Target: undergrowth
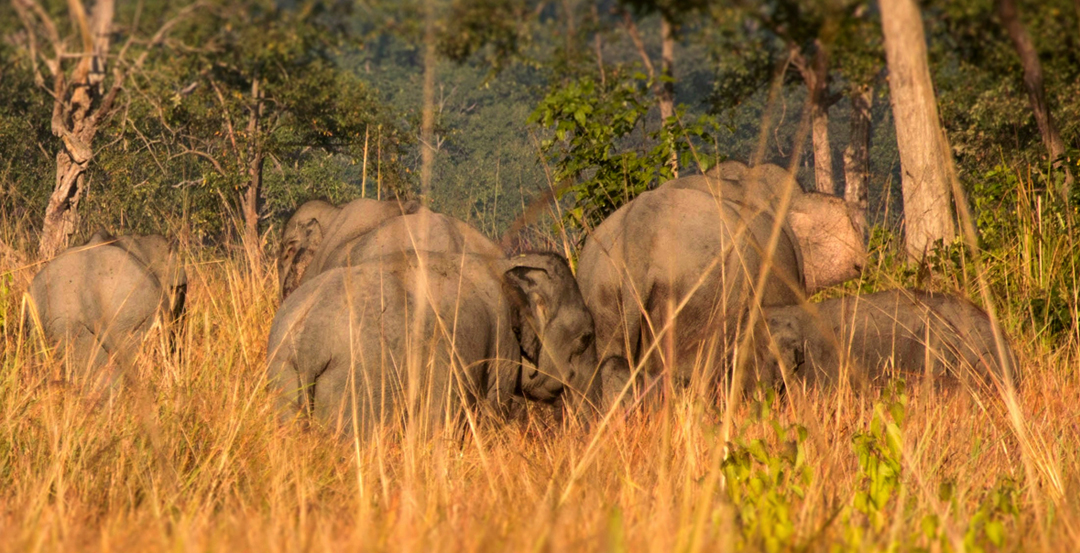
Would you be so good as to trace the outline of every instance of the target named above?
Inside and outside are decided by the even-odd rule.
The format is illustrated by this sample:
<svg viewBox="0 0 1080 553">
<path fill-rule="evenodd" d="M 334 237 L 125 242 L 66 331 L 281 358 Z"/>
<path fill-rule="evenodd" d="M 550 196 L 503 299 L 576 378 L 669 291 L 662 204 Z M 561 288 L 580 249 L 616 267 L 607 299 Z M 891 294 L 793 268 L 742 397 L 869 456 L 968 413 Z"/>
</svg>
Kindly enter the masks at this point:
<svg viewBox="0 0 1080 553">
<path fill-rule="evenodd" d="M 418 440 L 388 431 L 362 443 L 275 421 L 264 375 L 266 336 L 277 304 L 272 266 L 249 270 L 242 261 L 207 250 L 189 249 L 189 309 L 176 353 L 153 339 L 126 387 L 108 402 L 89 399 L 62 378 L 63 363 L 22 329 L 23 294 L 36 269 L 23 238 L 0 262 L 0 549 L 15 551 L 90 550 L 246 550 L 269 551 L 406 550 L 813 551 L 1066 551 L 1080 546 L 1080 399 L 1076 271 L 1072 211 L 1018 195 L 1010 207 L 1013 226 L 982 246 L 975 271 L 974 252 L 958 244 L 945 246 L 921 268 L 903 265 L 896 233 L 876 228 L 871 238 L 873 262 L 860 279 L 824 293 L 830 295 L 908 286 L 957 291 L 981 304 L 981 286 L 989 287 L 998 315 L 1011 335 L 1026 377 L 1013 410 L 1003 397 L 910 389 L 900 382 L 875 394 L 843 389 L 782 397 L 763 390 L 735 406 L 677 394 L 650 411 L 617 417 L 587 430 L 548 423 L 540 407 L 506 425 L 484 425 L 475 438 Z"/>
</svg>

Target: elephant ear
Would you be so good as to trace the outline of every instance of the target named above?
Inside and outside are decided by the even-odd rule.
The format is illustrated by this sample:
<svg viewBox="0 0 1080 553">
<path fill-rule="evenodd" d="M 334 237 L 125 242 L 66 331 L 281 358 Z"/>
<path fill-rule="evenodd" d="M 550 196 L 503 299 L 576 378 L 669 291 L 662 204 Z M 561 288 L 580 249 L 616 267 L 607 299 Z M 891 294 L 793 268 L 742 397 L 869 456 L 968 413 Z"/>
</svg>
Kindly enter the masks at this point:
<svg viewBox="0 0 1080 553">
<path fill-rule="evenodd" d="M 549 305 L 550 289 L 550 275 L 545 268 L 524 264 L 512 266 L 504 272 L 506 286 L 513 304 L 512 311 L 512 325 L 519 342 L 524 357 L 534 363 L 538 362 L 541 345 L 540 337 L 549 317 L 549 311 L 553 306 Z"/>
<path fill-rule="evenodd" d="M 316 217 L 298 224 L 298 237 L 290 240 L 284 245 L 280 260 L 282 298 L 287 296 L 298 287 L 307 268 L 313 259 L 323 240 L 324 235 L 322 226 Z"/>
</svg>

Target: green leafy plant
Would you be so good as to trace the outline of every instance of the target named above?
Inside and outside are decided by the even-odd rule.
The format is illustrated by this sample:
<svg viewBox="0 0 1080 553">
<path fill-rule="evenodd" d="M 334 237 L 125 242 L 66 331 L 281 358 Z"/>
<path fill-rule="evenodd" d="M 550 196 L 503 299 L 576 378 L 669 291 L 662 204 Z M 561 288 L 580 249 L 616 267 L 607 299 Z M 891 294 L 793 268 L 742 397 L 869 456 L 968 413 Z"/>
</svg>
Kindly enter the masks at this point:
<svg viewBox="0 0 1080 553">
<path fill-rule="evenodd" d="M 529 121 L 551 131 L 554 135 L 541 142 L 542 153 L 555 167 L 555 182 L 569 185 L 561 190 L 560 197 L 573 193 L 574 205 L 566 213 L 564 222 L 570 226 L 588 229 L 598 224 L 610 213 L 645 190 L 673 177 L 674 173 L 668 163 L 672 156 L 690 152 L 693 139 L 707 140 L 714 125 L 709 119 L 696 120 L 684 125 L 679 123 L 685 116 L 685 108 L 680 106 L 673 117 L 651 132 L 645 131 L 644 121 L 653 104 L 650 95 L 651 82 L 639 71 L 620 80 L 615 71 L 603 84 L 587 76 L 553 87 L 529 117 Z"/>
<path fill-rule="evenodd" d="M 755 403 L 755 422 L 772 429 L 772 440 L 755 439 L 749 440 L 737 439 L 722 467 L 728 497 L 737 509 L 742 531 L 740 547 L 759 548 L 769 552 L 779 551 L 789 546 L 795 535 L 795 526 L 791 517 L 796 502 L 805 498 L 807 486 L 811 483 L 813 475 L 806 456 L 807 429 L 798 424 L 784 426 L 773 416 L 771 408 L 776 396 L 774 392 L 768 391 L 763 399 Z"/>
</svg>

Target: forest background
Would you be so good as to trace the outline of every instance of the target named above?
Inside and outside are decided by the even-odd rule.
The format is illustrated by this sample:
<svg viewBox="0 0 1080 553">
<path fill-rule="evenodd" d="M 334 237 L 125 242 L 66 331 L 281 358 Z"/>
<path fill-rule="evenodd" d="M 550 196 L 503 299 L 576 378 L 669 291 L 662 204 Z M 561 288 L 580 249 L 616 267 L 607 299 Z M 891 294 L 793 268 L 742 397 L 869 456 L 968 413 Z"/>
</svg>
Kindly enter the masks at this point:
<svg viewBox="0 0 1080 553">
<path fill-rule="evenodd" d="M 878 10 L 873 3 L 856 1 L 625 2 L 461 0 L 426 4 L 415 2 L 142 2 L 118 4 L 108 31 L 114 36 L 95 102 L 116 91 L 100 119 L 85 169 L 84 198 L 75 198 L 80 224 L 68 230 L 86 235 L 101 225 L 119 232 L 179 231 L 206 245 L 222 244 L 239 230 L 252 187 L 262 241 L 303 200 L 424 195 L 433 208 L 471 222 L 495 237 L 505 233 L 528 205 L 551 191 L 557 192 L 568 221 L 584 227 L 630 196 L 671 176 L 662 163 L 676 150 L 683 175 L 728 158 L 748 162 L 761 145 L 760 161 L 795 167 L 804 185 L 843 195 L 853 172 L 846 160 L 858 144 L 866 144 L 869 222 L 899 231 L 903 211 L 899 159 L 889 98 Z M 1030 167 L 1037 188 L 1053 189 L 1062 172 L 1054 172 L 1026 95 L 1023 66 L 990 0 L 924 1 L 929 58 L 941 114 L 963 186 L 982 223 L 983 238 L 993 241 L 1005 203 L 1015 201 L 1016 167 Z M 55 76 L 38 58 L 51 47 L 40 35 L 45 20 L 70 57 L 80 35 L 65 3 L 44 2 L 40 16 L 23 0 L 0 12 L 0 73 L 0 210 L 13 228 L 38 229 L 57 180 L 57 150 L 64 143 L 53 131 Z M 1076 6 L 1066 0 L 1017 3 L 1043 69 L 1046 102 L 1074 161 L 1080 106 L 1080 49 Z M 433 67 L 433 167 L 429 189 L 421 182 L 422 116 L 425 63 Z M 800 124 L 804 110 L 815 110 L 813 147 Z M 663 96 L 678 112 L 669 126 L 661 116 Z M 816 182 L 821 161 L 830 162 L 825 183 Z M 425 36 L 433 37 L 434 55 L 425 59 Z M 827 135 L 823 146 L 816 133 L 822 114 Z"/>
</svg>

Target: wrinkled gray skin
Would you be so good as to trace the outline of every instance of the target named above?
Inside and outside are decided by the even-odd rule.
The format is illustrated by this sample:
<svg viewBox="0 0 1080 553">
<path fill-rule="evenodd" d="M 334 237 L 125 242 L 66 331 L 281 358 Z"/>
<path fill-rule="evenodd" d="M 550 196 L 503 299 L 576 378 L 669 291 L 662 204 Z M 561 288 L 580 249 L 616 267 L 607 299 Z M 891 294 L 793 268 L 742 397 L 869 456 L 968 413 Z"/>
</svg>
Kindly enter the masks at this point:
<svg viewBox="0 0 1080 553">
<path fill-rule="evenodd" d="M 279 413 L 286 418 L 299 414 L 310 415 L 339 431 L 358 429 L 365 435 L 388 422 L 408 420 L 427 429 L 462 423 L 466 407 L 504 415 L 515 395 L 539 401 L 554 401 L 570 389 L 575 397 L 595 404 L 600 396 L 593 322 L 566 262 L 555 254 L 531 254 L 507 260 L 458 254 L 413 252 L 364 261 L 356 266 L 329 270 L 302 285 L 282 303 L 272 326 L 268 344 L 268 379 L 277 391 Z"/>
<path fill-rule="evenodd" d="M 787 226 L 778 225 L 769 211 L 730 201 L 722 201 L 708 193 L 692 188 L 666 186 L 644 193 L 614 213 L 591 233 L 580 256 L 578 277 L 585 300 L 596 320 L 598 352 L 601 358 L 605 401 L 609 403 L 628 381 L 631 369 L 641 363 L 647 376 L 659 377 L 665 364 L 672 369 L 669 375 L 675 385 L 691 384 L 715 392 L 719 367 L 726 366 L 731 344 L 740 331 L 753 300 L 758 276 L 762 271 L 771 235 L 777 230 L 777 244 L 759 298 L 761 306 L 795 304 L 805 297 L 802 263 L 796 242 Z M 656 333 L 669 326 L 658 342 Z M 635 382 L 635 386 L 648 384 L 648 378 Z"/>
<path fill-rule="evenodd" d="M 460 220 L 420 208 L 417 212 L 389 219 L 377 228 L 358 238 L 341 246 L 329 254 L 319 270 L 324 271 L 334 268 L 350 266 L 360 262 L 390 254 L 412 251 L 421 251 L 477 255 L 495 258 L 506 258 L 503 250 L 486 236 Z"/>
<path fill-rule="evenodd" d="M 417 250 L 422 251 L 477 254 L 501 258 L 506 257 L 501 248 L 481 233 L 462 221 L 428 210 L 415 201 L 404 202 L 358 199 L 338 209 L 323 201 L 306 202 L 287 222 L 278 259 L 280 289 L 283 298 L 305 282 L 330 269 L 350 266 L 368 259 L 388 254 Z"/>
<path fill-rule="evenodd" d="M 985 312 L 967 300 L 951 295 L 910 290 L 894 290 L 858 296 L 830 299 L 819 303 L 766 309 L 767 339 L 757 341 L 756 348 L 759 371 L 776 379 L 787 373 L 787 385 L 814 387 L 835 385 L 845 378 L 857 388 L 884 384 L 895 376 L 902 376 L 911 380 L 930 375 L 939 383 L 990 386 L 992 381 L 1004 382 L 1007 370 L 1014 384 L 1020 384 L 1020 369 L 1008 340 L 1001 333 L 1004 359 L 1000 357 L 992 322 Z"/>
<path fill-rule="evenodd" d="M 76 373 L 108 384 L 118 377 L 116 373 L 99 374 L 111 361 L 121 369 L 129 368 L 145 335 L 155 323 L 162 323 L 171 330 L 183 311 L 186 295 L 187 277 L 182 264 L 165 239 L 159 235 L 113 237 L 99 230 L 84 246 L 70 248 L 46 264 L 34 278 L 28 292 L 36 309 L 37 318 L 47 339 L 62 346 L 69 357 Z"/>
<path fill-rule="evenodd" d="M 805 192 L 787 171 L 775 164 L 764 164 L 750 168 L 738 161 L 727 161 L 713 168 L 704 175 L 695 175 L 673 180 L 663 184 L 660 188 L 694 189 L 709 193 L 719 198 L 776 212 L 786 189 L 790 188 L 791 196 L 788 210 L 784 220 L 796 240 L 802 258 L 806 287 L 810 293 L 858 276 L 865 261 L 866 252 L 861 230 L 864 226 L 859 210 L 849 206 L 842 198 L 816 192 Z"/>
<path fill-rule="evenodd" d="M 415 212 L 420 208 L 419 202 L 411 201 L 402 203 L 396 200 L 384 201 L 369 199 L 357 199 L 339 208 L 320 200 L 309 201 L 299 207 L 287 222 L 284 228 L 277 262 L 281 297 L 286 297 L 304 281 L 305 274 L 316 275 L 320 273 L 328 255 L 376 228 L 391 218 Z"/>
</svg>

